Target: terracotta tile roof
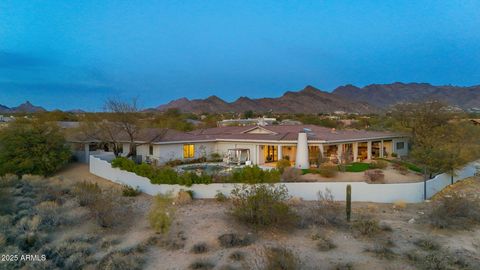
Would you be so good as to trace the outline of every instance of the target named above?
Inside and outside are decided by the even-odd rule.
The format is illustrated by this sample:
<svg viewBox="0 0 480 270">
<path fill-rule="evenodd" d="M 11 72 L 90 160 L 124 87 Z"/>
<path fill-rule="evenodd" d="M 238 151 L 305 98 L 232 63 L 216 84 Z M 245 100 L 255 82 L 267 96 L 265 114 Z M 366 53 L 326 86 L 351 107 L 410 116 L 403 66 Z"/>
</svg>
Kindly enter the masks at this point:
<svg viewBox="0 0 480 270">
<path fill-rule="evenodd" d="M 312 125 L 273 125 L 264 127 L 246 126 L 218 127 L 214 128 L 200 129 L 189 132 L 182 132 L 169 129 L 158 129 L 154 128 L 142 129 L 138 135 L 138 141 L 143 142 L 162 143 L 177 142 L 200 141 L 217 141 L 226 140 L 230 141 L 239 140 L 272 141 L 282 141 L 287 142 L 292 141 L 296 141 L 299 132 L 306 132 L 308 136 L 309 141 L 333 142 L 338 141 L 352 141 L 366 139 L 385 138 L 404 137 L 405 135 L 386 132 L 380 132 L 348 129 L 342 130 L 338 130 Z M 118 141 L 128 141 L 128 136 L 123 132 L 118 135 Z M 263 133 L 248 133 L 253 129 L 260 128 Z M 85 141 L 92 140 L 84 137 Z M 79 139 L 71 141 L 83 141 Z"/>
<path fill-rule="evenodd" d="M 252 140 L 275 141 L 296 141 L 299 132 L 307 132 L 309 140 L 316 141 L 330 141 L 357 140 L 371 138 L 401 137 L 405 135 L 386 132 L 379 132 L 349 129 L 345 130 L 333 130 L 328 128 L 312 125 L 273 125 L 260 128 L 271 132 L 270 134 L 248 133 L 248 131 L 255 127 L 250 126 L 220 127 L 204 129 L 200 129 L 189 132 L 176 134 L 175 136 L 168 138 L 163 138 L 157 142 L 176 141 L 199 140 Z"/>
</svg>

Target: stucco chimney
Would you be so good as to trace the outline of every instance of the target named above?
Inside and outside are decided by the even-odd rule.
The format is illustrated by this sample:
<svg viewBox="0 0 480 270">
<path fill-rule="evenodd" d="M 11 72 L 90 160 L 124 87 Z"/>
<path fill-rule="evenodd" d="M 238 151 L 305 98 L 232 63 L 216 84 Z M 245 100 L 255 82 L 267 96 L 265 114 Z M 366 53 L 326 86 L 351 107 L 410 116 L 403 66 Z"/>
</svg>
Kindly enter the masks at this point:
<svg viewBox="0 0 480 270">
<path fill-rule="evenodd" d="M 308 169 L 309 167 L 309 158 L 308 160 L 309 154 L 308 144 L 307 133 L 303 132 L 298 133 L 297 147 L 296 154 L 295 167 L 299 169 Z"/>
</svg>

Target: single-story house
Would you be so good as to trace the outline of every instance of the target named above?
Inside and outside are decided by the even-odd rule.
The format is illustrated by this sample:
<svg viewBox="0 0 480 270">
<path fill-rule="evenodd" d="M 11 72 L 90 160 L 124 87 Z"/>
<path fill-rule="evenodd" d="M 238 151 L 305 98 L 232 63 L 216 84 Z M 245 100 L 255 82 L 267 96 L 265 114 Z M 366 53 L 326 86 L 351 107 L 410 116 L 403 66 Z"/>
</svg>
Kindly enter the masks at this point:
<svg viewBox="0 0 480 270">
<path fill-rule="evenodd" d="M 327 159 L 335 163 L 369 160 L 373 158 L 391 157 L 392 155 L 403 156 L 408 155 L 408 137 L 402 134 L 349 129 L 339 130 L 312 125 L 273 125 L 269 126 L 234 126 L 200 129 L 189 132 L 183 132 L 166 129 L 143 129 L 138 135 L 136 151 L 137 158 L 143 161 L 161 164 L 173 160 L 184 160 L 208 157 L 215 153 L 221 156 L 228 162 L 253 164 L 262 165 L 275 162 L 281 159 L 288 159 L 299 168 L 306 168 Z M 87 162 L 89 154 L 110 150 L 108 142 L 77 137 L 69 140 L 79 160 Z M 119 134 L 118 142 L 122 142 L 123 146 L 122 152 L 125 156 L 130 151 L 130 144 L 125 135 Z"/>
</svg>

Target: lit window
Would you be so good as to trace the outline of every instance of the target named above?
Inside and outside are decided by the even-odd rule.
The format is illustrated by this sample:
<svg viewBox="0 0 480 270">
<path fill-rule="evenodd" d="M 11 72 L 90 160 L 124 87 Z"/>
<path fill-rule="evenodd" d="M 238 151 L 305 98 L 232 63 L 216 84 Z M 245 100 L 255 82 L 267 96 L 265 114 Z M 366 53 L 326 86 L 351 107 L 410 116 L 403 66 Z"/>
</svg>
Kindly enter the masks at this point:
<svg viewBox="0 0 480 270">
<path fill-rule="evenodd" d="M 149 148 L 149 155 L 153 155 L 153 145 L 150 145 Z"/>
<path fill-rule="evenodd" d="M 404 142 L 397 142 L 396 145 L 396 149 L 399 150 L 404 149 L 405 145 L 404 146 Z"/>
<path fill-rule="evenodd" d="M 195 149 L 193 144 L 187 144 L 183 145 L 183 154 L 184 158 L 193 158 L 194 156 Z"/>
</svg>

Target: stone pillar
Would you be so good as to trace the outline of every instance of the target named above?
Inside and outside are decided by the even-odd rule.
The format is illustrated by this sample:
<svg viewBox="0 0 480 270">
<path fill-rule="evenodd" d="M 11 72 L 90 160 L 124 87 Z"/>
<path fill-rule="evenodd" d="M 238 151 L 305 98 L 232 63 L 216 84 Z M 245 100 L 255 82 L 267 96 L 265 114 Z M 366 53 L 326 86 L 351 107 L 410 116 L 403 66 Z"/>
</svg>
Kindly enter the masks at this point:
<svg viewBox="0 0 480 270">
<path fill-rule="evenodd" d="M 295 167 L 299 169 L 308 169 L 309 167 L 309 158 L 308 160 L 309 154 L 307 134 L 305 132 L 301 132 L 299 133 L 298 134 L 297 147 L 296 156 Z"/>
<path fill-rule="evenodd" d="M 261 157 L 261 145 L 256 145 L 255 150 L 256 153 L 255 154 L 256 158 L 255 163 L 258 165 L 260 165 Z"/>
<path fill-rule="evenodd" d="M 277 145 L 277 159 L 279 160 L 283 159 L 282 146 L 283 145 Z"/>
<path fill-rule="evenodd" d="M 372 159 L 372 141 L 368 141 L 367 144 L 367 159 L 370 160 Z"/>
<path fill-rule="evenodd" d="M 383 158 L 384 156 L 384 142 L 385 141 L 381 140 L 380 145 L 380 158 Z"/>
<path fill-rule="evenodd" d="M 353 151 L 353 161 L 356 162 L 358 161 L 358 142 L 354 142 L 352 145 Z"/>
<path fill-rule="evenodd" d="M 344 162 L 342 160 L 343 148 L 343 144 L 338 144 L 337 147 L 337 158 L 339 162 L 339 164 Z"/>
<path fill-rule="evenodd" d="M 85 142 L 84 147 L 85 161 L 88 165 L 89 161 L 89 155 L 90 157 L 89 150 L 89 145 L 90 144 L 86 143 Z"/>
<path fill-rule="evenodd" d="M 324 158 L 324 146 L 325 145 L 321 144 L 319 146 L 319 151 L 322 158 Z"/>
</svg>

